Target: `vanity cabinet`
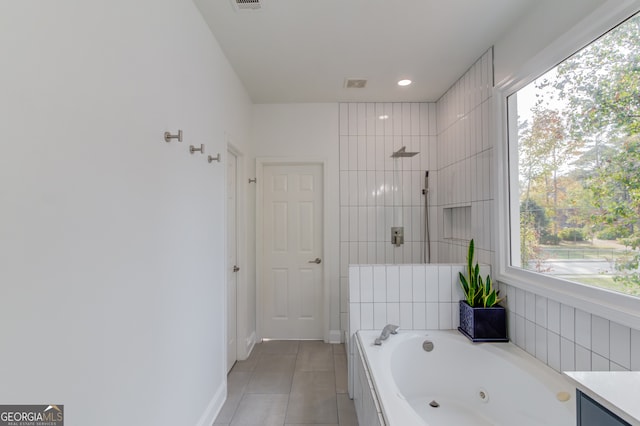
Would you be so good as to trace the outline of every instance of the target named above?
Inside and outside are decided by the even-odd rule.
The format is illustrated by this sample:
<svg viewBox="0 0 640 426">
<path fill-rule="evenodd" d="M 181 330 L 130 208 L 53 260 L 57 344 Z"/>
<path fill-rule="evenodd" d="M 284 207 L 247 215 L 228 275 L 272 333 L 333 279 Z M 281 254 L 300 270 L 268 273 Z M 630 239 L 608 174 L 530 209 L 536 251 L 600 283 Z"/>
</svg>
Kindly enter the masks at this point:
<svg viewBox="0 0 640 426">
<path fill-rule="evenodd" d="M 640 371 L 568 371 L 563 373 L 576 385 L 576 414 L 578 426 L 640 426 Z"/>
<path fill-rule="evenodd" d="M 577 425 L 580 426 L 632 426 L 631 425 L 579 390 L 577 390 Z"/>
</svg>

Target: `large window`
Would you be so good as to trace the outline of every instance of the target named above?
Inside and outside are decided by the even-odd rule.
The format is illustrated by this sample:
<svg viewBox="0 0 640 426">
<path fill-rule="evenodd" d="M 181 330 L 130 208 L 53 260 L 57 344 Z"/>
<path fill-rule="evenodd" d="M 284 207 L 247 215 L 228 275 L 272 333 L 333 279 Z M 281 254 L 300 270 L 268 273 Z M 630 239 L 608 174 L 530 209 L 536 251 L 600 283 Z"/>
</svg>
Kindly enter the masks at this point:
<svg viewBox="0 0 640 426">
<path fill-rule="evenodd" d="M 640 15 L 635 15 L 515 93 L 508 97 L 509 168 L 511 231 L 511 266 L 584 284 L 640 297 Z"/>
</svg>

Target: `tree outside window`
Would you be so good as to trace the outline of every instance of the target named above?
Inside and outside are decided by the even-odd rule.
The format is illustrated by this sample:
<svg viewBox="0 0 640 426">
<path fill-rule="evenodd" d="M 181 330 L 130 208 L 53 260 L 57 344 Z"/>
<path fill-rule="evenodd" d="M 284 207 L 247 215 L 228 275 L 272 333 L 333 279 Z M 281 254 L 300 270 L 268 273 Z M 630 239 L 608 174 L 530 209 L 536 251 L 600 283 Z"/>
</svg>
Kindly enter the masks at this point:
<svg viewBox="0 0 640 426">
<path fill-rule="evenodd" d="M 517 127 L 517 150 L 511 150 L 511 155 L 518 155 L 517 187 L 510 187 L 511 193 L 519 196 L 519 211 L 510 213 L 519 216 L 519 257 L 511 260 L 514 266 L 640 297 L 640 15 L 635 15 L 511 96 L 509 106 L 517 108 L 518 122 L 509 124 Z"/>
</svg>

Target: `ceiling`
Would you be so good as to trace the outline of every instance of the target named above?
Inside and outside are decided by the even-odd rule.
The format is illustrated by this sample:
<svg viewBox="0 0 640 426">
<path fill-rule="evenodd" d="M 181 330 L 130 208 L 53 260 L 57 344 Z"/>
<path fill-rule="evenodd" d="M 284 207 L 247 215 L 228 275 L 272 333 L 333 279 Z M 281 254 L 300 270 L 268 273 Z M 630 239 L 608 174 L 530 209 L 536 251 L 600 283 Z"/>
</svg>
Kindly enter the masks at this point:
<svg viewBox="0 0 640 426">
<path fill-rule="evenodd" d="M 261 0 L 262 8 L 257 11 L 236 11 L 233 0 L 194 0 L 228 59 L 246 88 L 254 103 L 332 102 L 347 101 L 435 101 L 491 46 L 523 15 L 534 5 L 536 0 Z M 345 78 L 368 79 L 365 89 L 344 88 Z M 413 79 L 413 85 L 401 88 L 395 83 L 402 78 Z"/>
</svg>

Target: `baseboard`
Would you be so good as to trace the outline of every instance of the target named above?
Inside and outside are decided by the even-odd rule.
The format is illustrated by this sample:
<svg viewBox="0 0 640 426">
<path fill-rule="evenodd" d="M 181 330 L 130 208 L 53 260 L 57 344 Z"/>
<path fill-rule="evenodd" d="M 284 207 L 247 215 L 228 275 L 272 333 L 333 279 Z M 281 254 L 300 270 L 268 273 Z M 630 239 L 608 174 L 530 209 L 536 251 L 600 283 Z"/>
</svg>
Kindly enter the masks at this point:
<svg viewBox="0 0 640 426">
<path fill-rule="evenodd" d="M 215 393 L 212 399 L 207 406 L 204 412 L 198 421 L 197 426 L 208 426 L 212 425 L 219 413 L 226 399 L 226 381 L 223 381 L 218 388 Z"/>
<path fill-rule="evenodd" d="M 338 344 L 342 342 L 341 338 L 342 334 L 342 330 L 329 330 L 329 343 L 336 344 Z"/>
<path fill-rule="evenodd" d="M 256 334 L 254 330 L 250 335 L 250 336 L 246 338 L 245 343 L 245 351 L 247 358 L 249 357 L 255 345 L 256 341 Z"/>
</svg>

